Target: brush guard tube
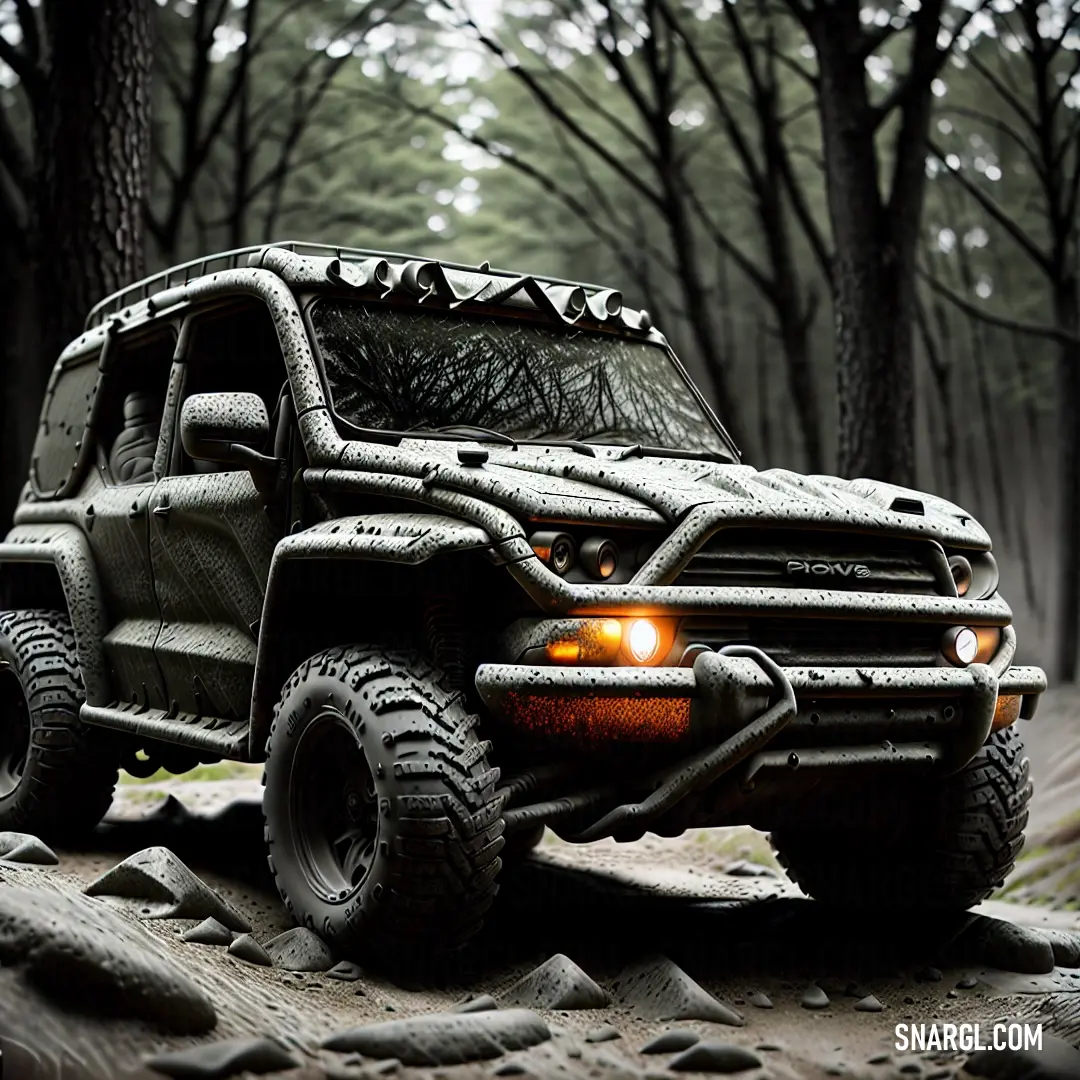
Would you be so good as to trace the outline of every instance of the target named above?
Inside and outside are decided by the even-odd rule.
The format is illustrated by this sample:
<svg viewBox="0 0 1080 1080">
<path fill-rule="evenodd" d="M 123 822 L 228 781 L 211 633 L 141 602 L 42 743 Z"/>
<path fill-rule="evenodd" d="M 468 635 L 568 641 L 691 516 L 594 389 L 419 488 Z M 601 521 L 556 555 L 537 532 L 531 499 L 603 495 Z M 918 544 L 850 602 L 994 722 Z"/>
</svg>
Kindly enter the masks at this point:
<svg viewBox="0 0 1080 1080">
<path fill-rule="evenodd" d="M 651 780 L 656 789 L 642 802 L 623 804 L 611 810 L 586 829 L 564 838 L 573 842 L 586 843 L 609 835 L 629 824 L 647 824 L 666 813 L 690 792 L 707 786 L 768 743 L 794 718 L 798 710 L 794 691 L 782 668 L 759 648 L 747 645 L 729 645 L 712 655 L 745 658 L 754 661 L 771 681 L 776 699 L 759 717 L 739 729 L 719 746 L 707 748 L 655 775 Z M 568 798 L 507 811 L 504 815 L 507 831 L 578 812 L 613 795 L 612 788 L 597 788 Z"/>
</svg>

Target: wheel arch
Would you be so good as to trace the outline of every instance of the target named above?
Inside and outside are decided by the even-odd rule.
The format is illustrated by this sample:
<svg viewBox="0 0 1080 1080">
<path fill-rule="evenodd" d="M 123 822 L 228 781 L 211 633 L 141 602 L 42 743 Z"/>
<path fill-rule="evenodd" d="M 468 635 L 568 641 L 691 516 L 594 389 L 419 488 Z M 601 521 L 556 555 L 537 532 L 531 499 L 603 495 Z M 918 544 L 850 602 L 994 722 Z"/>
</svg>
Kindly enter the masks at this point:
<svg viewBox="0 0 1080 1080">
<path fill-rule="evenodd" d="M 36 608 L 66 611 L 74 631 L 77 655 L 87 699 L 91 704 L 106 704 L 111 698 L 111 690 L 102 642 L 108 629 L 104 599 L 89 546 L 83 533 L 73 525 L 58 524 L 44 525 L 31 524 L 15 526 L 0 545 L 0 607 L 7 610 Z"/>
<path fill-rule="evenodd" d="M 259 629 L 259 641 L 252 695 L 249 746 L 250 760 L 262 760 L 275 705 L 286 679 L 305 659 L 333 646 L 361 642 L 417 645 L 415 633 L 426 600 L 439 591 L 439 581 L 459 583 L 469 566 L 482 563 L 489 573 L 497 560 L 489 535 L 481 528 L 453 518 L 428 514 L 374 514 L 332 519 L 281 540 L 273 556 Z M 323 605 L 319 619 L 304 618 L 312 605 Z"/>
</svg>

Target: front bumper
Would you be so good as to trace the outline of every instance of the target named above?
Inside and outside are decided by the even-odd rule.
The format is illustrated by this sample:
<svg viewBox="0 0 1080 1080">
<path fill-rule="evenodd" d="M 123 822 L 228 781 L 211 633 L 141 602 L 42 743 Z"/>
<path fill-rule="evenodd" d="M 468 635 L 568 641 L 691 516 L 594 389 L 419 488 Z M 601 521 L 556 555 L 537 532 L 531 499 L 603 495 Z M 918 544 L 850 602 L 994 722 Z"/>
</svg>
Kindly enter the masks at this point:
<svg viewBox="0 0 1080 1080">
<path fill-rule="evenodd" d="M 797 712 L 778 740 L 749 763 L 752 773 L 767 768 L 927 763 L 947 772 L 963 767 L 991 733 L 999 697 L 1022 698 L 1020 716 L 1031 716 L 1037 696 L 1046 689 L 1046 674 L 1034 667 L 1007 667 L 999 676 L 986 664 L 974 664 L 967 668 L 829 667 L 789 667 L 781 669 L 796 697 Z M 768 674 L 752 658 L 707 652 L 698 656 L 692 667 L 568 667 L 503 664 L 482 665 L 476 673 L 477 692 L 494 717 L 533 737 L 600 747 L 617 742 L 684 743 L 697 746 L 713 744 L 746 725 L 767 708 L 775 690 Z"/>
</svg>

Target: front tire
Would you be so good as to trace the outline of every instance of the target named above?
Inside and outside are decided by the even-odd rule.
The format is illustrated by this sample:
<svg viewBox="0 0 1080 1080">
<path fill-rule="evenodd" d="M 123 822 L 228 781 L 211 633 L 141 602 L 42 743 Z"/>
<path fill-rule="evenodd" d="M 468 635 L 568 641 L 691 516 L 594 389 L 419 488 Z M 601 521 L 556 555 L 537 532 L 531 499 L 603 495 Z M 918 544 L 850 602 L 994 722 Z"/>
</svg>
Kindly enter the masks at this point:
<svg viewBox="0 0 1080 1080">
<path fill-rule="evenodd" d="M 354 646 L 331 649 L 306 661 L 287 681 L 266 746 L 264 809 L 269 863 L 283 899 L 299 923 L 317 932 L 339 955 L 410 961 L 461 947 L 475 932 L 495 897 L 503 843 L 502 796 L 495 788 L 500 774 L 486 762 L 490 745 L 476 734 L 477 717 L 466 712 L 461 695 L 443 688 L 438 671 L 416 654 Z"/>
<path fill-rule="evenodd" d="M 785 827 L 774 831 L 770 838 L 789 877 L 813 898 L 846 908 L 935 909 L 963 910 L 978 904 L 1004 883 L 1022 846 L 1032 788 L 1022 737 L 1012 726 L 995 732 L 963 770 L 943 779 L 880 788 L 869 797 L 879 803 L 875 813 L 853 811 L 843 827 L 822 829 Z"/>
<path fill-rule="evenodd" d="M 78 714 L 85 697 L 72 628 L 66 614 L 46 610 L 0 611 L 0 831 L 30 832 L 53 844 L 76 841 L 88 835 L 108 810 L 117 778 L 117 751 L 109 733 L 83 725 Z"/>
</svg>

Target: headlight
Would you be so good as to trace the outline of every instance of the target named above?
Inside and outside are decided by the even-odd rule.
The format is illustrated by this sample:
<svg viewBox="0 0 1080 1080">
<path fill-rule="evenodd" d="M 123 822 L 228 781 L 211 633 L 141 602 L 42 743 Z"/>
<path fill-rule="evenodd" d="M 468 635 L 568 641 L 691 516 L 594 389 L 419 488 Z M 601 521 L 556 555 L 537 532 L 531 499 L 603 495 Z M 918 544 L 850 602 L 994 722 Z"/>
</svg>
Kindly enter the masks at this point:
<svg viewBox="0 0 1080 1080">
<path fill-rule="evenodd" d="M 941 648 L 943 655 L 953 664 L 959 666 L 967 666 L 974 662 L 979 652 L 980 644 L 978 636 L 971 627 L 953 627 L 944 634 Z"/>
<path fill-rule="evenodd" d="M 959 596 L 972 600 L 981 600 L 992 596 L 997 589 L 1000 575 L 995 557 L 989 552 L 968 551 L 949 556 L 948 563 Z"/>
<path fill-rule="evenodd" d="M 660 636 L 657 627 L 650 621 L 646 619 L 637 619 L 631 623 L 627 635 L 627 643 L 630 654 L 635 661 L 642 664 L 647 663 L 655 657 L 660 644 Z"/>
<path fill-rule="evenodd" d="M 968 592 L 973 580 L 973 571 L 970 561 L 962 555 L 954 555 L 949 558 L 948 563 L 956 588 L 958 596 L 964 597 Z"/>
<path fill-rule="evenodd" d="M 557 574 L 564 575 L 572 568 L 575 558 L 576 546 L 572 537 L 566 533 L 545 531 L 533 534 L 529 540 L 529 544 L 540 559 L 544 562 Z"/>
<path fill-rule="evenodd" d="M 581 563 L 583 567 L 593 578 L 606 579 L 612 576 L 618 567 L 619 555 L 618 550 L 614 542 L 608 539 L 599 537 L 590 537 L 582 543 L 580 553 Z"/>
</svg>

